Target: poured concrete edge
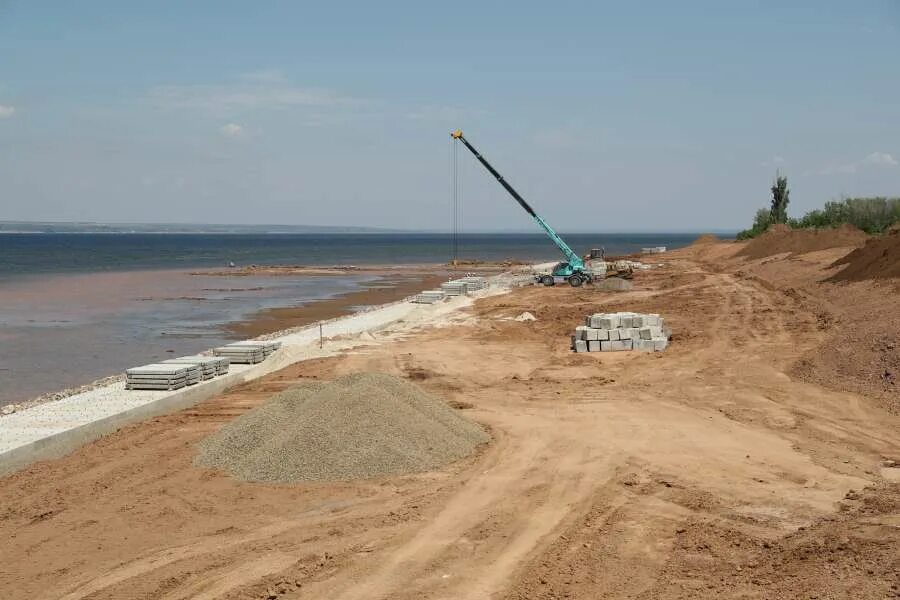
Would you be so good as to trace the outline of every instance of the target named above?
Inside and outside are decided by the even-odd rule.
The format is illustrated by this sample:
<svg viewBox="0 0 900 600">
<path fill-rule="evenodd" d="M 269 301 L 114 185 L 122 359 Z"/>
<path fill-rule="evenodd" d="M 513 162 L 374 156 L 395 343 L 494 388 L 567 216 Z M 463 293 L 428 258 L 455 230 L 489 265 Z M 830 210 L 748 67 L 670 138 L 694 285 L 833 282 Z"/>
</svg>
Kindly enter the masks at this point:
<svg viewBox="0 0 900 600">
<path fill-rule="evenodd" d="M 232 372 L 176 391 L 126 391 L 122 381 L 53 402 L 40 405 L 0 418 L 0 476 L 16 471 L 38 461 L 62 457 L 83 445 L 130 424 L 185 409 L 211 398 L 236 385 L 256 379 L 295 363 L 317 356 L 327 356 L 353 345 L 352 341 L 341 348 L 323 351 L 316 347 L 319 337 L 318 324 L 274 338 L 282 342 L 282 347 L 262 362 L 254 365 L 232 365 Z M 452 312 L 470 304 L 469 298 L 459 297 L 451 299 L 439 306 L 396 303 L 328 322 L 326 336 L 330 338 L 382 330 L 393 324 L 411 320 L 417 315 L 423 325 L 440 315 Z M 116 403 L 133 404 L 118 411 Z"/>
</svg>

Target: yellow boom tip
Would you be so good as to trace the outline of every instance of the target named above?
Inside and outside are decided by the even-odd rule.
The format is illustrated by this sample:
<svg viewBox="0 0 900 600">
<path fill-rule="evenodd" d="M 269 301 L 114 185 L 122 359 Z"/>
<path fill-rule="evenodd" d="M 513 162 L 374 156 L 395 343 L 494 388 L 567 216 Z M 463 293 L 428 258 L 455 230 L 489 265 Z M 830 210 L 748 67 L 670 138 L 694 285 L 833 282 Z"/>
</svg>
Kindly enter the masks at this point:
<svg viewBox="0 0 900 600">
<path fill-rule="evenodd" d="M 452 138 L 457 139 L 461 138 L 463 134 L 462 135 L 462 130 L 458 129 L 450 133 Z"/>
</svg>

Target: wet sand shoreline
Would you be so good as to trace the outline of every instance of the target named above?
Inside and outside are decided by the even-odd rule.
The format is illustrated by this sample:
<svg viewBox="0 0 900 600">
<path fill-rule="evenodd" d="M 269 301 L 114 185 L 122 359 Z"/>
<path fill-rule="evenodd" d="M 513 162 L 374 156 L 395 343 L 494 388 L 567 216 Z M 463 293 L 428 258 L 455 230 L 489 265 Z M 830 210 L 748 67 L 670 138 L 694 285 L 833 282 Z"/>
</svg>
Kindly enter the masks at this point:
<svg viewBox="0 0 900 600">
<path fill-rule="evenodd" d="M 236 338 L 251 338 L 347 315 L 354 313 L 359 308 L 375 306 L 400 300 L 425 289 L 430 289 L 447 280 L 447 273 L 424 273 L 380 278 L 368 283 L 362 284 L 363 289 L 346 292 L 324 300 L 313 301 L 303 305 L 272 308 L 260 311 L 244 319 L 226 324 L 223 328 Z"/>
</svg>

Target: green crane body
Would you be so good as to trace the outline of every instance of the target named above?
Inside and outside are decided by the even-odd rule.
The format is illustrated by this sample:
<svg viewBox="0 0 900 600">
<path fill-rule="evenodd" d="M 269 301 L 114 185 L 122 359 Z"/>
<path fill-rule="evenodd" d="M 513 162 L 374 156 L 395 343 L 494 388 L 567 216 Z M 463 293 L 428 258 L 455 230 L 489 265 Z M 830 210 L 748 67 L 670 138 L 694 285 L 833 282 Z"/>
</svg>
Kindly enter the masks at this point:
<svg viewBox="0 0 900 600">
<path fill-rule="evenodd" d="M 459 129 L 451 133 L 451 137 L 461 142 L 497 180 L 504 188 L 535 221 L 544 231 L 566 258 L 566 261 L 558 263 L 553 269 L 550 275 L 538 276 L 538 280 L 546 285 L 551 285 L 559 278 L 567 281 L 576 288 L 585 282 L 591 282 L 593 278 L 592 274 L 585 266 L 584 262 L 542 217 L 537 214 L 534 210 L 502 176 L 475 148 L 463 135 Z"/>
</svg>

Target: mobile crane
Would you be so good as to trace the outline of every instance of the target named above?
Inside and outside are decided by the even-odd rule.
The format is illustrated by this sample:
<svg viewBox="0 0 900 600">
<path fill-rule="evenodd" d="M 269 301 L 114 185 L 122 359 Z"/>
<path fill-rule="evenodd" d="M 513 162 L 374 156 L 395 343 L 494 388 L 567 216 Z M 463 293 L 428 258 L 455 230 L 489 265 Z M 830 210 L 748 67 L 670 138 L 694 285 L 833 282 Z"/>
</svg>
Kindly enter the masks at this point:
<svg viewBox="0 0 900 600">
<path fill-rule="evenodd" d="M 594 274 L 586 266 L 583 259 L 577 255 L 543 218 L 537 214 L 534 210 L 519 194 L 474 147 L 463 135 L 462 130 L 456 130 L 450 134 L 452 138 L 462 143 L 497 180 L 504 188 L 535 221 L 544 231 L 566 258 L 566 260 L 556 264 L 549 274 L 540 275 L 536 278 L 538 282 L 546 286 L 551 286 L 558 282 L 566 281 L 573 287 L 578 287 L 585 283 L 592 283 Z"/>
</svg>

